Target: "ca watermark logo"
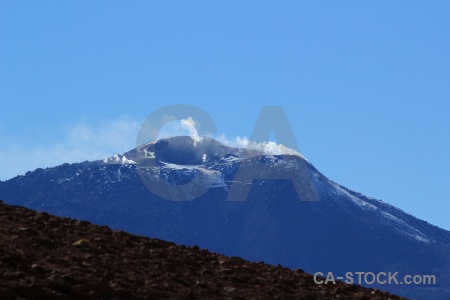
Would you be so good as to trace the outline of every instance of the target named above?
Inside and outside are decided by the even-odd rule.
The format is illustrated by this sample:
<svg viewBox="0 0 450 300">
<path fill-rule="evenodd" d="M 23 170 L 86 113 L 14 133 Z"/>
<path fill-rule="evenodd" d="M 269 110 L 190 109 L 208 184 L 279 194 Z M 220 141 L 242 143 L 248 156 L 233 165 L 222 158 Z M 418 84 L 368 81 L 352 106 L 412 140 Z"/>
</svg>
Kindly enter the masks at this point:
<svg viewBox="0 0 450 300">
<path fill-rule="evenodd" d="M 246 157 L 241 159 L 235 173 L 234 179 L 229 188 L 227 201 L 246 201 L 254 180 L 290 180 L 293 184 L 298 197 L 302 201 L 318 201 L 319 197 L 315 187 L 305 160 L 301 156 L 298 145 L 285 113 L 281 106 L 264 106 L 261 110 L 249 142 L 245 150 Z M 192 124 L 195 128 L 197 134 L 192 139 L 193 147 L 200 147 L 203 137 L 217 132 L 216 126 L 212 118 L 203 110 L 195 106 L 183 104 L 176 104 L 162 107 L 150 114 L 140 128 L 136 143 L 136 148 L 143 158 L 136 161 L 141 179 L 145 186 L 154 194 L 161 198 L 174 201 L 181 201 L 192 200 L 205 194 L 211 187 L 214 181 L 210 174 L 200 167 L 196 168 L 194 172 L 186 172 L 187 182 L 179 183 L 172 181 L 161 173 L 160 163 L 157 150 L 152 142 L 156 141 L 159 133 L 165 125 L 172 121 L 195 120 Z M 281 160 L 286 163 L 292 162 L 295 167 L 289 168 L 279 168 L 276 161 L 264 159 L 266 156 L 258 150 L 258 144 L 268 141 L 272 131 L 278 143 L 283 146 L 277 160 Z M 292 155 L 293 151 L 300 155 Z"/>
</svg>

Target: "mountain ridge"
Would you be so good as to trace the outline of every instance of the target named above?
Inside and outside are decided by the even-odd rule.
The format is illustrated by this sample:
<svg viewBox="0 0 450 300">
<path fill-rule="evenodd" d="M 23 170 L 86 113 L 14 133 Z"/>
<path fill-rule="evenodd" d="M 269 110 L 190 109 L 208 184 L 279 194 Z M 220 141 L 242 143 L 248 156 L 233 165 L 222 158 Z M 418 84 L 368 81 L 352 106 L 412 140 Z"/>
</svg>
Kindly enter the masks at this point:
<svg viewBox="0 0 450 300">
<path fill-rule="evenodd" d="M 39 169 L 0 184 L 0 196 L 8 203 L 21 205 L 55 214 L 84 220 L 137 234 L 159 238 L 187 245 L 195 244 L 213 251 L 229 255 L 242 257 L 251 261 L 263 261 L 272 264 L 304 269 L 309 272 L 330 271 L 341 274 L 353 271 L 385 272 L 390 271 L 405 274 L 435 274 L 438 278 L 437 285 L 416 287 L 396 285 L 374 286 L 405 296 L 427 299 L 446 299 L 444 295 L 449 294 L 449 282 L 450 232 L 421 220 L 389 204 L 347 189 L 330 180 L 300 156 L 287 161 L 273 155 L 261 155 L 269 167 L 284 171 L 301 167 L 300 162 L 306 166 L 320 199 L 319 201 L 300 201 L 293 184 L 288 180 L 254 180 L 246 201 L 227 201 L 228 192 L 234 181 L 238 167 L 242 161 L 250 161 L 252 154 L 241 150 L 225 154 L 221 152 L 224 156 L 203 162 L 200 154 L 177 158 L 179 162 L 202 162 L 200 165 L 176 165 L 172 159 L 175 152 L 182 156 L 182 152 L 173 151 L 162 160 L 158 160 L 156 155 L 148 155 L 156 143 L 149 143 L 109 160 L 69 164 L 47 169 Z M 214 185 L 198 198 L 186 201 L 176 201 L 164 200 L 148 190 L 141 180 L 140 169 L 152 168 L 174 183 L 184 183 L 200 172 L 212 177 Z M 148 159 L 149 164 L 142 164 L 139 159 Z"/>
</svg>

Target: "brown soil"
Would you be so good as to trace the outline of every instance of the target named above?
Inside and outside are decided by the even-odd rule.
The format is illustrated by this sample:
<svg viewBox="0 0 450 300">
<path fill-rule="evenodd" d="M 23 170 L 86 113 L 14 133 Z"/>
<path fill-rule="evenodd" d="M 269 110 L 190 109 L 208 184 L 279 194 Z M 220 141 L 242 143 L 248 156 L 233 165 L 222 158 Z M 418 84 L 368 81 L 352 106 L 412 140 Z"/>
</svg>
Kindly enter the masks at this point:
<svg viewBox="0 0 450 300">
<path fill-rule="evenodd" d="M 88 222 L 58 217 L 20 207 L 5 205 L 0 200 L 0 299 L 7 299 L 196 299 L 402 299 L 385 292 L 342 283 L 323 285 L 315 284 L 312 276 L 302 271 L 250 262 L 234 257 L 229 257 L 193 247 L 182 246 L 160 240 L 131 235 L 125 232 L 112 230 L 108 227 L 94 225 Z"/>
</svg>

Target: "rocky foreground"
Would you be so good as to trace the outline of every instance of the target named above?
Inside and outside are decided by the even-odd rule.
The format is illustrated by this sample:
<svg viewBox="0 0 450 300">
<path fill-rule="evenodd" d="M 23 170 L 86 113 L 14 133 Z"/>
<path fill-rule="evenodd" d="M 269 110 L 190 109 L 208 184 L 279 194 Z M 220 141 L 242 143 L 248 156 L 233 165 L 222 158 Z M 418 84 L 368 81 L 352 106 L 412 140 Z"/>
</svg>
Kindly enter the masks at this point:
<svg viewBox="0 0 450 300">
<path fill-rule="evenodd" d="M 122 231 L 116 231 L 104 226 L 94 225 L 88 222 L 58 217 L 20 207 L 5 205 L 0 201 L 0 299 L 201 299 L 403 299 L 391 294 L 354 285 L 348 285 L 340 282 L 335 285 L 316 285 L 312 276 L 302 271 L 268 265 L 263 263 L 253 263 L 234 257 L 229 257 L 192 247 L 182 246 L 156 239 L 132 235 Z"/>
</svg>

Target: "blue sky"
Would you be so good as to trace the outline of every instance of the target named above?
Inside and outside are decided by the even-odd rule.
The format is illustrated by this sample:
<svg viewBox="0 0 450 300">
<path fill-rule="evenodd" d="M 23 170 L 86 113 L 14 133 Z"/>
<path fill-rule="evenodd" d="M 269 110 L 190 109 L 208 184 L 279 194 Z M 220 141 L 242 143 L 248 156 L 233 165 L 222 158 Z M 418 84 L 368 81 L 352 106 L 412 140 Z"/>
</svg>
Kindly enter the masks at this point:
<svg viewBox="0 0 450 300">
<path fill-rule="evenodd" d="M 450 1 L 257 1 L 63 1 L 0 1 L 0 179 L 4 180 L 32 169 L 88 159 L 97 159 L 133 148 L 140 123 L 153 111 L 165 105 L 183 103 L 198 106 L 213 118 L 219 131 L 229 137 L 250 136 L 262 105 L 280 105 L 284 107 L 302 152 L 322 173 L 342 185 L 388 202 L 422 219 L 449 230 L 450 142 L 449 136 L 450 96 Z"/>
</svg>

